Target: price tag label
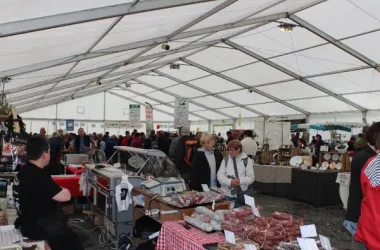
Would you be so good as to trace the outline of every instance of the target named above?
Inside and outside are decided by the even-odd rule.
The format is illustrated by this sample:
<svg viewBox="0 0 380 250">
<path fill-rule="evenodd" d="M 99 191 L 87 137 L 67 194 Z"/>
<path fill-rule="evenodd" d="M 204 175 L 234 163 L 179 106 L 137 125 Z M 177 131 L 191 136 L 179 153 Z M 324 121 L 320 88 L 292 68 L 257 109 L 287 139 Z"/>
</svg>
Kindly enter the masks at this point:
<svg viewBox="0 0 380 250">
<path fill-rule="evenodd" d="M 230 243 L 235 245 L 236 243 L 235 238 L 235 234 L 233 232 L 226 230 L 224 230 L 224 231 L 226 242 Z"/>
<path fill-rule="evenodd" d="M 301 249 L 302 250 L 318 250 L 318 247 L 316 243 L 315 239 L 302 238 L 297 238 L 298 243 Z"/>
<path fill-rule="evenodd" d="M 244 246 L 245 250 L 257 250 L 256 246 L 254 245 L 248 244 L 244 244 Z"/>
<path fill-rule="evenodd" d="M 336 181 L 336 183 L 341 184 L 347 186 L 349 186 L 350 182 L 350 174 L 348 173 L 338 173 Z"/>
<path fill-rule="evenodd" d="M 317 233 L 316 228 L 314 224 L 310 224 L 312 225 L 305 225 L 300 227 L 300 231 L 301 231 L 302 238 L 317 237 Z"/>
<path fill-rule="evenodd" d="M 204 192 L 208 192 L 209 190 L 209 188 L 207 184 L 201 184 L 202 188 Z"/>
<path fill-rule="evenodd" d="M 245 204 L 249 206 L 255 206 L 255 199 L 253 197 L 246 195 L 244 195 Z"/>
<path fill-rule="evenodd" d="M 256 217 L 261 217 L 261 216 L 255 204 L 255 199 L 253 197 L 246 195 L 244 195 L 245 203 L 246 205 L 251 206 L 252 212 Z"/>
<path fill-rule="evenodd" d="M 331 250 L 332 248 L 331 249 L 331 244 L 329 238 L 326 237 L 322 235 L 319 235 L 320 241 L 323 249 L 327 250 Z"/>
</svg>

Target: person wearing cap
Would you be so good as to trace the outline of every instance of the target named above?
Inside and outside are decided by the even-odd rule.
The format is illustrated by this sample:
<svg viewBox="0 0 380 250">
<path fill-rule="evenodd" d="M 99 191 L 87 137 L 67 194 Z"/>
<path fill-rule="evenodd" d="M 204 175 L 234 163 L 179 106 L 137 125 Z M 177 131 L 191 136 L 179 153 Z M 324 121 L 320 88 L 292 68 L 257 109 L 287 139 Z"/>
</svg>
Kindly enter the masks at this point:
<svg viewBox="0 0 380 250">
<path fill-rule="evenodd" d="M 245 130 L 243 135 L 244 137 L 244 138 L 241 142 L 241 143 L 243 147 L 242 151 L 249 157 L 252 159 L 255 157 L 258 149 L 258 147 L 256 142 L 253 138 L 253 131 L 251 130 Z"/>
</svg>

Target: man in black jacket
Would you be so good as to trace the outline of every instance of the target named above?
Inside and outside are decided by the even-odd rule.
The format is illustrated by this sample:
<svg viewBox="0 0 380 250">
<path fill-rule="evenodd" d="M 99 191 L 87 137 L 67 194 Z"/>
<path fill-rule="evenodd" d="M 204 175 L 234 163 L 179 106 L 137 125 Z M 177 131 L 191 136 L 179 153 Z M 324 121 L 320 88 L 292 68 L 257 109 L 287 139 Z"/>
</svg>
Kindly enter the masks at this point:
<svg viewBox="0 0 380 250">
<path fill-rule="evenodd" d="M 76 154 L 85 153 L 86 153 L 95 147 L 95 143 L 93 139 L 92 139 L 87 135 L 85 133 L 83 128 L 79 128 L 78 130 L 78 134 L 72 141 L 72 145 L 74 149 Z"/>
<path fill-rule="evenodd" d="M 203 133 L 200 139 L 200 143 L 202 147 L 197 149 L 194 154 L 192 165 L 190 169 L 191 173 L 190 185 L 192 190 L 202 191 L 202 184 L 205 184 L 209 187 L 220 187 L 216 177 L 222 161 L 223 157 L 221 153 L 218 149 L 214 148 L 215 142 L 214 136 L 209 133 Z"/>
<path fill-rule="evenodd" d="M 356 231 L 356 227 L 361 213 L 361 204 L 363 197 L 360 180 L 361 178 L 361 172 L 367 161 L 376 154 L 374 145 L 376 141 L 376 134 L 380 132 L 380 122 L 379 122 L 372 125 L 368 130 L 366 134 L 366 138 L 368 142 L 368 146 L 356 152 L 351 163 L 351 177 L 349 189 L 349 195 L 347 207 L 347 211 L 344 223 L 345 228 L 353 235 L 354 235 Z"/>
</svg>

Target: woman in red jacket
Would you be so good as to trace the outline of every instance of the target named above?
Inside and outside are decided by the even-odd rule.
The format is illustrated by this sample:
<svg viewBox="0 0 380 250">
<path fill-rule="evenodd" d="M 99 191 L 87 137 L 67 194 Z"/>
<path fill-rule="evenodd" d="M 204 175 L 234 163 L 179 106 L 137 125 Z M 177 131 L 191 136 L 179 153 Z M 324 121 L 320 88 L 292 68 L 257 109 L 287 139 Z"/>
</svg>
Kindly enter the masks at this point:
<svg viewBox="0 0 380 250">
<path fill-rule="evenodd" d="M 373 250 L 380 249 L 380 133 L 375 134 L 376 142 L 376 155 L 368 160 L 361 173 L 361 184 L 363 195 L 363 199 L 361 205 L 361 216 L 360 216 L 355 236 L 355 240 L 359 242 L 364 244 L 367 249 Z"/>
</svg>

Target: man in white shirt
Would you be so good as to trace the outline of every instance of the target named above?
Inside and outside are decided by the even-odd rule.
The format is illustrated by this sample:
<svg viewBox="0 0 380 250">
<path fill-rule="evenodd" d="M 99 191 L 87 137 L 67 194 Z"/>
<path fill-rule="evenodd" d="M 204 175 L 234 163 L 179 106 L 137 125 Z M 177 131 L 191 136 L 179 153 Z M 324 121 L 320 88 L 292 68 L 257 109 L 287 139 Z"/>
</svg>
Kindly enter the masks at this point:
<svg viewBox="0 0 380 250">
<path fill-rule="evenodd" d="M 245 130 L 244 134 L 244 138 L 241 142 L 243 149 L 242 151 L 251 158 L 255 157 L 258 147 L 256 141 L 252 138 L 253 136 L 253 131 L 251 130 Z"/>
</svg>

